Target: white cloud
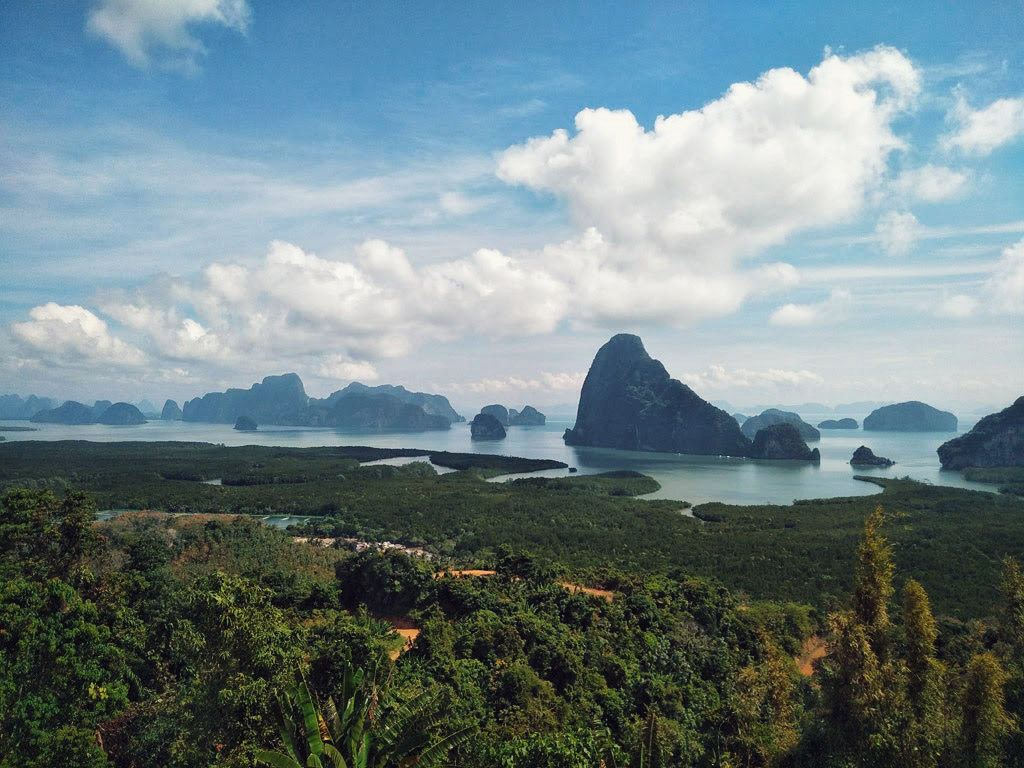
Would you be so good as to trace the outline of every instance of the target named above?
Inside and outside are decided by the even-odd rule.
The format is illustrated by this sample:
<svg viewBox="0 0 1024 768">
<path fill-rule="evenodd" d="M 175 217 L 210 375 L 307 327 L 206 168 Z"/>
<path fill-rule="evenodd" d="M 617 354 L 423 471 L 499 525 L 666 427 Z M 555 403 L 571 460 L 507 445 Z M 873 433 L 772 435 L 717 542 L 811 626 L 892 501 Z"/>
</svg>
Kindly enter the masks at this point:
<svg viewBox="0 0 1024 768">
<path fill-rule="evenodd" d="M 75 367 L 86 366 L 138 366 L 147 361 L 144 352 L 110 334 L 106 322 L 89 310 L 77 305 L 61 305 L 51 302 L 34 308 L 29 313 L 31 320 L 13 324 L 11 328 L 14 338 L 40 358 L 50 363 Z"/>
<path fill-rule="evenodd" d="M 835 321 L 842 318 L 852 302 L 850 291 L 843 289 L 834 289 L 827 300 L 813 304 L 787 304 L 774 311 L 770 318 L 770 324 L 778 326 L 805 326 Z"/>
<path fill-rule="evenodd" d="M 529 392 L 552 393 L 579 393 L 586 376 L 586 372 L 565 372 L 555 373 L 544 371 L 532 377 L 511 376 L 503 378 L 483 378 L 461 384 L 453 382 L 448 388 L 456 392 L 480 394 L 493 393 L 525 393 Z"/>
<path fill-rule="evenodd" d="M 331 355 L 323 361 L 317 371 L 318 375 L 324 378 L 346 381 L 374 381 L 379 379 L 380 375 L 375 366 L 365 361 L 355 361 L 340 355 Z"/>
<path fill-rule="evenodd" d="M 519 184 L 565 198 L 581 227 L 593 227 L 612 242 L 648 251 L 638 258 L 660 258 L 705 269 L 782 242 L 793 233 L 841 221 L 860 210 L 867 190 L 880 184 L 890 153 L 904 145 L 891 129 L 891 122 L 911 105 L 919 90 L 919 75 L 910 61 L 895 49 L 883 47 L 846 59 L 830 54 L 805 77 L 790 69 L 770 69 L 755 83 L 734 83 L 723 97 L 697 110 L 658 118 L 650 132 L 639 125 L 631 111 L 587 108 L 576 115 L 576 135 L 561 129 L 504 151 L 497 174 L 508 183 Z"/>
<path fill-rule="evenodd" d="M 816 373 L 805 369 L 791 370 L 772 368 L 760 370 L 751 370 L 740 368 L 729 369 L 719 364 L 710 365 L 704 372 L 682 374 L 681 380 L 693 388 L 705 391 L 711 391 L 729 388 L 758 388 L 766 386 L 816 384 L 824 384 L 824 379 Z"/>
<path fill-rule="evenodd" d="M 972 110 L 960 94 L 951 119 L 959 125 L 956 132 L 943 137 L 942 142 L 947 149 L 960 149 L 972 154 L 984 156 L 1024 134 L 1024 97 L 999 99 L 988 106 L 978 110 Z"/>
<path fill-rule="evenodd" d="M 955 319 L 965 319 L 973 315 L 977 308 L 979 302 L 974 298 L 964 294 L 956 294 L 945 296 L 934 312 L 939 316 Z"/>
<path fill-rule="evenodd" d="M 990 299 L 989 308 L 995 312 L 1017 314 L 1024 313 L 1024 239 L 1003 250 L 1001 258 L 992 275 L 985 283 L 985 289 Z"/>
<path fill-rule="evenodd" d="M 912 249 L 918 238 L 921 228 L 917 219 L 912 213 L 906 212 L 889 211 L 881 216 L 876 224 L 875 236 L 882 250 L 892 256 L 904 255 Z"/>
<path fill-rule="evenodd" d="M 967 172 L 955 170 L 949 167 L 927 164 L 921 167 L 905 170 L 896 179 L 893 185 L 898 194 L 907 199 L 928 202 L 938 202 L 955 199 L 966 191 L 970 178 Z"/>
<path fill-rule="evenodd" d="M 190 27 L 199 24 L 218 24 L 245 34 L 250 18 L 250 10 L 246 0 L 101 0 L 89 13 L 87 28 L 90 33 L 105 40 L 120 51 L 135 66 L 145 68 L 156 57 L 162 66 L 191 70 L 195 68 L 196 58 L 206 52 L 202 42 L 191 33 Z"/>
</svg>

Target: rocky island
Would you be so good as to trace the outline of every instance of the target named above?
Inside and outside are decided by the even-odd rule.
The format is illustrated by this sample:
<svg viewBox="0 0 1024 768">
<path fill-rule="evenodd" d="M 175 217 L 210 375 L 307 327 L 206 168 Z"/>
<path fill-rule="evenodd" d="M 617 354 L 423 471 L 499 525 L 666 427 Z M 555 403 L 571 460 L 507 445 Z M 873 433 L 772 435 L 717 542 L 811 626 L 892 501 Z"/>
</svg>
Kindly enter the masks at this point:
<svg viewBox="0 0 1024 768">
<path fill-rule="evenodd" d="M 984 417 L 966 434 L 946 442 L 936 450 L 943 469 L 961 469 L 969 467 L 1001 467 L 1024 466 L 1024 395 L 1006 409 Z"/>
<path fill-rule="evenodd" d="M 486 413 L 482 412 L 476 415 L 470 425 L 472 439 L 482 439 L 493 440 L 504 439 L 507 434 L 504 427 L 495 415 L 491 413 Z"/>
<path fill-rule="evenodd" d="M 749 439 L 754 440 L 758 431 L 769 426 L 782 423 L 787 423 L 796 427 L 804 441 L 820 440 L 820 432 L 815 428 L 801 419 L 797 413 L 770 408 L 758 415 L 747 419 L 741 424 L 741 431 Z"/>
<path fill-rule="evenodd" d="M 662 364 L 648 355 L 640 338 L 630 334 L 620 334 L 613 337 L 598 350 L 582 387 L 575 426 L 564 433 L 564 440 L 569 445 L 604 447 L 641 451 L 657 451 L 707 455 L 749 456 L 751 448 L 750 441 L 743 435 L 737 422 L 726 412 L 706 402 L 680 381 L 671 378 Z"/>
<path fill-rule="evenodd" d="M 525 405 L 522 411 L 517 412 L 513 409 L 509 411 L 509 420 L 511 426 L 542 426 L 546 424 L 546 415 L 529 405 Z"/>
<path fill-rule="evenodd" d="M 858 422 L 852 418 L 843 418 L 836 420 L 830 419 L 822 421 L 817 425 L 818 429 L 846 429 L 855 430 L 859 428 Z"/>
<path fill-rule="evenodd" d="M 509 413 L 505 406 L 498 404 L 492 404 L 481 407 L 480 414 L 489 415 L 495 418 L 502 427 L 509 427 Z"/>
<path fill-rule="evenodd" d="M 769 425 L 757 431 L 751 447 L 750 457 L 760 459 L 783 460 L 800 460 L 818 463 L 820 459 L 820 453 L 818 449 L 809 449 L 801 434 L 800 430 L 792 423 L 783 421 Z"/>
<path fill-rule="evenodd" d="M 257 431 L 258 427 L 257 423 L 255 420 L 248 416 L 243 415 L 238 417 L 233 428 L 239 431 Z"/>
<path fill-rule="evenodd" d="M 957 417 L 952 413 L 939 410 L 920 401 L 909 401 L 878 408 L 865 418 L 863 424 L 864 431 L 941 432 L 957 431 Z"/>
<path fill-rule="evenodd" d="M 68 400 L 57 408 L 40 411 L 32 416 L 29 420 L 36 423 L 51 423 L 75 425 L 90 424 L 95 423 L 94 411 L 93 407 L 87 406 L 77 401 Z"/>
<path fill-rule="evenodd" d="M 871 449 L 861 444 L 855 451 L 849 463 L 855 467 L 890 467 L 896 463 L 889 458 L 876 456 Z"/>
<path fill-rule="evenodd" d="M 177 420 L 182 420 L 182 412 L 176 401 L 171 399 L 167 399 L 160 414 L 160 419 L 172 421 Z"/>
<path fill-rule="evenodd" d="M 261 424 L 293 426 L 323 426 L 358 429 L 410 430 L 449 429 L 452 422 L 464 420 L 443 396 L 411 392 L 400 386 L 385 385 L 370 387 L 355 382 L 323 399 L 308 398 L 301 380 L 295 372 L 267 377 L 247 390 L 235 389 L 212 393 L 187 401 L 182 412 L 183 421 L 233 423 L 240 416 L 249 416 Z"/>
<path fill-rule="evenodd" d="M 146 423 L 146 419 L 144 415 L 137 406 L 124 402 L 117 402 L 104 409 L 97 422 L 101 424 L 112 425 L 137 425 Z"/>
</svg>

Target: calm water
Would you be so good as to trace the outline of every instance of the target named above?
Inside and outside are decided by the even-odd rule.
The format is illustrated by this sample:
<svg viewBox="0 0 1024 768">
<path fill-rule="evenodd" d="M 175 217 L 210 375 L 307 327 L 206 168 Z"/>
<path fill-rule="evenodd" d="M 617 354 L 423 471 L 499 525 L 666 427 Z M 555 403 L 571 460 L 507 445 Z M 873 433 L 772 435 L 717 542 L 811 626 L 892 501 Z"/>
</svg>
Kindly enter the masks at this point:
<svg viewBox="0 0 1024 768">
<path fill-rule="evenodd" d="M 958 433 L 898 433 L 850 431 L 822 431 L 822 439 L 809 445 L 819 448 L 822 458 L 820 466 L 794 462 L 755 461 L 722 457 L 702 457 L 646 453 L 565 446 L 561 438 L 570 421 L 551 421 L 543 427 L 512 427 L 503 441 L 471 441 L 468 424 L 454 424 L 451 430 L 414 433 L 376 433 L 344 431 L 330 428 L 262 427 L 256 433 L 240 433 L 228 425 L 155 421 L 135 426 L 37 424 L 37 432 L 0 432 L 10 441 L 30 440 L 153 441 L 191 441 L 238 445 L 254 444 L 295 447 L 350 445 L 488 453 L 560 460 L 586 474 L 624 468 L 639 471 L 656 478 L 663 487 L 651 497 L 684 500 L 695 504 L 712 501 L 746 504 L 763 503 L 786 504 L 799 499 L 872 494 L 880 490 L 874 485 L 853 480 L 855 474 L 901 477 L 906 476 L 929 483 L 992 491 L 992 486 L 965 481 L 960 473 L 940 470 L 935 449 Z M 852 469 L 848 462 L 856 447 L 867 444 L 876 455 L 889 457 L 898 463 L 889 469 Z M 803 415 L 812 425 L 824 418 L 840 418 L 836 414 Z M 566 470 L 538 473 L 549 476 L 566 475 Z M 971 423 L 963 423 L 959 433 L 969 430 Z M 859 422 L 864 415 L 852 414 Z"/>
</svg>

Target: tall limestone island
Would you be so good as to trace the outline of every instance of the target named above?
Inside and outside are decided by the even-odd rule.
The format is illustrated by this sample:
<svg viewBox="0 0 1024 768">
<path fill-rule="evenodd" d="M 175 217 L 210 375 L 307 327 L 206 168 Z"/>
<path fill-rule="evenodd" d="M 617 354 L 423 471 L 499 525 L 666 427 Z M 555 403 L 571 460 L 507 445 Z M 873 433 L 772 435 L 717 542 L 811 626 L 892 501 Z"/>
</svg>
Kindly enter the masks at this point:
<svg viewBox="0 0 1024 768">
<path fill-rule="evenodd" d="M 962 469 L 968 467 L 999 467 L 1024 466 L 1024 395 L 1009 407 L 997 413 L 984 417 L 966 434 L 946 442 L 937 449 L 941 465 L 945 469 Z"/>
<path fill-rule="evenodd" d="M 863 420 L 863 431 L 891 431 L 914 432 L 948 431 L 955 432 L 957 428 L 957 417 L 952 413 L 939 410 L 920 401 L 910 401 L 877 408 Z"/>
<path fill-rule="evenodd" d="M 178 421 L 182 420 L 182 412 L 175 400 L 167 399 L 161 412 L 160 418 L 161 420 Z"/>
<path fill-rule="evenodd" d="M 738 424 L 728 413 L 707 403 L 680 381 L 671 378 L 662 364 L 649 356 L 638 335 L 620 334 L 611 338 L 598 352 L 583 384 L 575 427 L 565 432 L 564 441 L 570 445 L 707 455 L 750 456 L 751 443 L 741 432 Z"/>
</svg>

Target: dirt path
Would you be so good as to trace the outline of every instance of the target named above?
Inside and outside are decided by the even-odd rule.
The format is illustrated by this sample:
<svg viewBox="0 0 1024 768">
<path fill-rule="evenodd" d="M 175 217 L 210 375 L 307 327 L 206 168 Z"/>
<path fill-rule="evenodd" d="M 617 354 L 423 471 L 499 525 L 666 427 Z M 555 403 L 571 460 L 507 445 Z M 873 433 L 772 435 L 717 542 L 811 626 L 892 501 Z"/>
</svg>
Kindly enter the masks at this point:
<svg viewBox="0 0 1024 768">
<path fill-rule="evenodd" d="M 811 635 L 804 643 L 799 656 L 795 657 L 795 661 L 802 676 L 811 676 L 815 673 L 813 665 L 815 661 L 824 657 L 827 653 L 827 647 L 823 638 L 817 635 Z"/>
<path fill-rule="evenodd" d="M 591 588 L 568 582 L 559 582 L 560 586 L 564 587 L 572 594 L 582 593 L 602 598 L 608 603 L 612 603 L 614 599 L 614 594 L 612 591 L 595 588 Z"/>
</svg>

